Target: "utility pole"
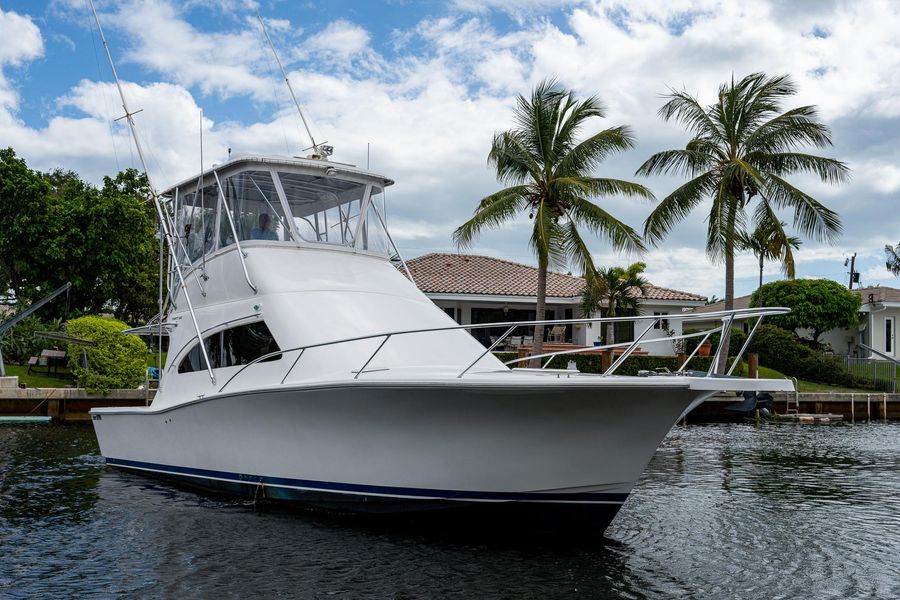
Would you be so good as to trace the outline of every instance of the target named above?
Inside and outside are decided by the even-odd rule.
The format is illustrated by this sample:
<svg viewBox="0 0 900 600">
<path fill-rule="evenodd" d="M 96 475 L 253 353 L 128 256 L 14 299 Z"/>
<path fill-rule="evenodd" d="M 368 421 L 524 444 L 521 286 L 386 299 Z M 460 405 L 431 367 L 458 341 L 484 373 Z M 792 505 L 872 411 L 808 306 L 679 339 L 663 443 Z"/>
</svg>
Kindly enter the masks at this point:
<svg viewBox="0 0 900 600">
<path fill-rule="evenodd" d="M 845 267 L 849 261 L 850 268 L 850 273 L 848 289 L 852 291 L 854 283 L 859 283 L 859 273 L 855 269 L 855 263 L 856 253 L 854 253 L 850 259 L 845 259 Z"/>
</svg>

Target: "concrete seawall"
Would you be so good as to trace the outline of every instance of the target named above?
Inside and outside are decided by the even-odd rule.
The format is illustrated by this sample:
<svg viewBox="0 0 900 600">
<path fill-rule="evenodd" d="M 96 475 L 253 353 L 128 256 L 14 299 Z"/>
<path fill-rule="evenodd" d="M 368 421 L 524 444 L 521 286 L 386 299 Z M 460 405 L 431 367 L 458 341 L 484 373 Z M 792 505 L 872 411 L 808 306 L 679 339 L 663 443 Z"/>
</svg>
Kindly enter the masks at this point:
<svg viewBox="0 0 900 600">
<path fill-rule="evenodd" d="M 94 407 L 145 406 L 156 392 L 136 389 L 120 389 L 112 390 L 107 395 L 91 393 L 79 388 L 19 388 L 16 381 L 14 387 L 7 381 L 0 381 L 0 416 L 50 416 L 54 422 L 86 422 L 90 420 L 89 410 Z M 6 380 L 16 378 L 0 378 Z"/>
</svg>

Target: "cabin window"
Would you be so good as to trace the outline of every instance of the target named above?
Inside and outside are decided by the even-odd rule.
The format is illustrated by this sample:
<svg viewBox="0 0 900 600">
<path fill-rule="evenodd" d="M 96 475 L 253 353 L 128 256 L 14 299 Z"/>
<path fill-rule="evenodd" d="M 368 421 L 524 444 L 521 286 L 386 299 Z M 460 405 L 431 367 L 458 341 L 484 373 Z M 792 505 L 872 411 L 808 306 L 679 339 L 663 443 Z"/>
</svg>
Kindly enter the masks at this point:
<svg viewBox="0 0 900 600">
<path fill-rule="evenodd" d="M 264 322 L 260 321 L 238 326 L 221 331 L 204 338 L 205 344 L 212 368 L 220 368 L 243 365 L 247 364 L 260 357 L 280 349 Z M 203 359 L 199 344 L 195 344 L 182 360 L 178 368 L 178 373 L 186 373 L 204 370 Z M 282 359 L 280 354 L 262 361 L 267 362 Z"/>
<path fill-rule="evenodd" d="M 234 243 L 235 231 L 240 241 L 266 240 L 271 241 L 287 241 L 291 239 L 290 230 L 274 185 L 271 173 L 267 171 L 243 171 L 222 180 L 227 208 L 223 204 L 219 227 L 219 246 L 224 247 Z M 235 227 L 233 231 L 226 211 L 229 210 Z"/>
</svg>

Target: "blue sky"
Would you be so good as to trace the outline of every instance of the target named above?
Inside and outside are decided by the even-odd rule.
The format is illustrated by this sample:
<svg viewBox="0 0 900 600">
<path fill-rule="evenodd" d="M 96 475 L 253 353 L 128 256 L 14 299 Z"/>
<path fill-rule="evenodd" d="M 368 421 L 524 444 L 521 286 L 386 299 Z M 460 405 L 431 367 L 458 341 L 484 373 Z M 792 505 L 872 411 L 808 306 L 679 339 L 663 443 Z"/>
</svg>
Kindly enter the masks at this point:
<svg viewBox="0 0 900 600">
<path fill-rule="evenodd" d="M 546 77 L 554 77 L 580 95 L 598 94 L 608 106 L 607 117 L 590 125 L 593 130 L 628 123 L 637 137 L 637 148 L 608 160 L 598 171 L 605 176 L 634 179 L 634 171 L 652 152 L 685 144 L 688 135 L 677 124 L 661 122 L 655 114 L 668 87 L 683 89 L 711 101 L 720 82 L 756 71 L 791 74 L 801 90 L 788 107 L 814 103 L 833 130 L 835 146 L 822 153 L 846 161 L 854 171 L 851 183 L 833 189 L 802 177 L 795 181 L 841 215 L 845 233 L 833 246 L 807 240 L 796 254 L 799 277 L 827 277 L 846 282 L 844 258 L 856 251 L 864 284 L 900 285 L 883 267 L 883 245 L 900 243 L 900 78 L 900 4 L 893 2 L 732 2 L 711 0 L 623 1 L 482 0 L 354 2 L 294 2 L 274 0 L 128 0 L 96 2 L 132 108 L 142 108 L 137 125 L 149 151 L 151 175 L 159 188 L 189 176 L 199 168 L 199 112 L 202 108 L 207 163 L 223 161 L 228 151 L 294 154 L 308 145 L 284 84 L 255 21 L 255 9 L 262 11 L 318 141 L 327 140 L 336 147 L 335 160 L 365 165 L 367 144 L 371 144 L 372 168 L 398 181 L 387 193 L 393 234 L 406 255 L 453 250 L 450 232 L 471 214 L 478 200 L 498 188 L 485 160 L 493 132 L 510 127 L 515 97 Z M 0 146 L 12 146 L 36 169 L 69 168 L 94 181 L 135 163 L 129 137 L 118 117 L 122 112 L 85 0 L 4 0 L 0 6 Z M 639 258 L 648 263 L 648 277 L 656 284 L 709 295 L 723 296 L 723 267 L 709 263 L 703 252 L 705 214 L 701 207 L 673 230 L 671 237 L 642 257 L 618 255 L 600 238 L 589 242 L 599 264 L 626 264 Z M 481 236 L 472 251 L 533 264 L 527 245 L 527 216 L 524 220 Z M 624 198 L 603 198 L 597 203 L 638 229 L 653 205 Z M 738 258 L 736 288 L 738 294 L 753 291 L 758 274 L 753 256 Z M 644 181 L 661 198 L 679 184 L 678 178 L 656 178 Z M 777 265 L 768 265 L 765 280 L 779 278 Z"/>
</svg>

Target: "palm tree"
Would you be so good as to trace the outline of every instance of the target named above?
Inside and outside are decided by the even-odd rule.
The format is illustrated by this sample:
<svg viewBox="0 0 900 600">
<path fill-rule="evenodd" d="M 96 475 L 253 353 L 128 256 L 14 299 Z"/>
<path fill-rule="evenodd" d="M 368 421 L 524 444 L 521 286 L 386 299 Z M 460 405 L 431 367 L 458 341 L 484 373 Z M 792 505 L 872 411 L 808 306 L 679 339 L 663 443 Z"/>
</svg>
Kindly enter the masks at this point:
<svg viewBox="0 0 900 600">
<path fill-rule="evenodd" d="M 759 288 L 763 283 L 764 260 L 777 260 L 781 262 L 783 272 L 788 279 L 794 279 L 796 275 L 795 264 L 792 251 L 798 249 L 802 242 L 797 236 L 788 236 L 784 230 L 786 223 L 780 221 L 760 223 L 751 234 L 741 230 L 737 243 L 738 249 L 752 252 L 758 258 L 760 271 L 759 282 Z"/>
<path fill-rule="evenodd" d="M 605 316 L 612 317 L 632 311 L 636 312 L 639 308 L 640 299 L 647 294 L 649 287 L 649 282 L 640 275 L 647 268 L 644 262 L 636 262 L 626 268 L 616 267 L 609 267 L 598 271 L 595 277 L 586 279 L 585 289 L 582 296 L 582 311 L 588 318 L 604 305 L 608 308 Z M 609 322 L 607 326 L 606 344 L 615 344 L 615 322 Z"/>
<path fill-rule="evenodd" d="M 712 202 L 708 220 L 706 251 L 713 260 L 725 262 L 725 309 L 732 310 L 734 303 L 734 256 L 741 230 L 749 223 L 752 229 L 764 222 L 778 222 L 777 209 L 793 210 L 793 227 L 809 238 L 831 242 L 841 233 L 839 215 L 787 181 L 785 177 L 795 173 L 812 173 L 828 184 L 848 180 L 850 170 L 843 162 L 802 152 L 804 146 L 823 148 L 831 145 L 830 129 L 819 121 L 815 106 L 804 106 L 781 112 L 781 101 L 797 92 L 796 87 L 787 75 L 770 77 L 762 73 L 755 73 L 720 87 L 717 102 L 707 108 L 687 92 L 670 91 L 659 113 L 664 120 L 674 119 L 684 124 L 693 136 L 684 149 L 667 150 L 653 155 L 638 169 L 638 175 L 680 174 L 691 178 L 663 199 L 645 222 L 644 238 L 651 243 L 659 243 L 672 227 L 707 198 Z M 721 344 L 728 346 L 730 331 L 725 330 Z M 727 358 L 723 354 L 717 367 L 722 372 Z"/>
<path fill-rule="evenodd" d="M 900 243 L 895 247 L 888 245 L 885 246 L 886 267 L 890 272 L 896 276 L 900 276 Z"/>
<path fill-rule="evenodd" d="M 653 195 L 646 187 L 632 182 L 593 176 L 593 172 L 608 155 L 634 147 L 633 135 L 627 126 L 608 128 L 577 142 L 578 132 L 589 118 L 605 116 L 605 108 L 595 95 L 578 102 L 572 92 L 559 88 L 554 80 L 546 80 L 535 86 L 530 99 L 518 96 L 514 129 L 495 134 L 487 163 L 495 168 L 498 181 L 509 186 L 482 199 L 473 216 L 453 232 L 453 239 L 459 248 L 468 247 L 483 229 L 498 227 L 524 213 L 533 221 L 529 243 L 537 258 L 538 266 L 536 319 L 544 319 L 547 271 L 550 266 L 562 268 L 570 264 L 590 278 L 595 272 L 591 254 L 579 232 L 579 226 L 609 239 L 615 249 L 632 252 L 645 250 L 641 238 L 634 230 L 591 201 L 591 198 L 620 194 L 652 199 Z M 534 332 L 534 354 L 542 353 L 544 326 L 537 325 Z"/>
</svg>

